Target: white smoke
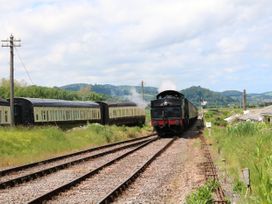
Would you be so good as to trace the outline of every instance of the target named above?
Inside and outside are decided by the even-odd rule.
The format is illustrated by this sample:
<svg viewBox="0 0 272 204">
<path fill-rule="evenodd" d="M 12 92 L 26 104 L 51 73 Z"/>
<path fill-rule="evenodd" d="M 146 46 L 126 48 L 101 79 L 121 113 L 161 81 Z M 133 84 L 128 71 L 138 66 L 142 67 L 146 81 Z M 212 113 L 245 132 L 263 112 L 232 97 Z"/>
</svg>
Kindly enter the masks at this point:
<svg viewBox="0 0 272 204">
<path fill-rule="evenodd" d="M 173 81 L 168 80 L 164 80 L 161 84 L 159 88 L 159 92 L 161 92 L 167 90 L 177 90 L 177 88 Z"/>
<path fill-rule="evenodd" d="M 144 100 L 143 101 L 142 94 L 138 93 L 135 88 L 131 88 L 130 93 L 131 95 L 128 96 L 128 99 L 133 102 L 137 104 L 139 106 L 145 108 L 148 104 L 148 102 Z"/>
</svg>

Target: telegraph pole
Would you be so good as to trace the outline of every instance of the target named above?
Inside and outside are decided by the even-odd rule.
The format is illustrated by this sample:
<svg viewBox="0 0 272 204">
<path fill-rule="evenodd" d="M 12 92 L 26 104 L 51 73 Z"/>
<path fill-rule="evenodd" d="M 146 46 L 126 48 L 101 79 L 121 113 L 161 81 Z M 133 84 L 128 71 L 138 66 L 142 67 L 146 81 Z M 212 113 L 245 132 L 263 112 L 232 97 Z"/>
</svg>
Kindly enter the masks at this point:
<svg viewBox="0 0 272 204">
<path fill-rule="evenodd" d="M 142 93 L 142 98 L 144 102 L 144 82 L 143 79 L 141 83 Z"/>
<path fill-rule="evenodd" d="M 10 124 L 13 127 L 15 125 L 14 114 L 14 47 L 18 47 L 22 46 L 20 44 L 16 44 L 16 42 L 21 42 L 21 40 L 17 40 L 13 38 L 15 37 L 11 34 L 9 40 L 1 40 L 6 44 L 2 44 L 2 47 L 9 47 L 10 49 L 10 121 L 11 119 Z"/>
<path fill-rule="evenodd" d="M 246 91 L 244 88 L 243 93 L 243 110 L 246 111 L 246 103 L 247 105 L 246 98 Z"/>
</svg>

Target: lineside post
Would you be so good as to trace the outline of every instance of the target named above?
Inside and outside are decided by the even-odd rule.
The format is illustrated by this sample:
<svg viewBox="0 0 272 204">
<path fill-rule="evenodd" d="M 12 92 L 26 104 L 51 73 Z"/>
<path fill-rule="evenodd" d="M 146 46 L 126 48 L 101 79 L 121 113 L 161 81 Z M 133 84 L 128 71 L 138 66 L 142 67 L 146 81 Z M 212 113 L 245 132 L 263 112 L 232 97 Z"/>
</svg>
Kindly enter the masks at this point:
<svg viewBox="0 0 272 204">
<path fill-rule="evenodd" d="M 15 37 L 11 34 L 9 40 L 3 40 L 1 41 L 7 44 L 2 44 L 2 47 L 10 47 L 10 125 L 13 127 L 15 125 L 14 114 L 14 47 L 19 47 L 22 45 L 18 44 L 14 44 L 17 42 L 21 42 L 21 40 L 17 40 L 13 38 Z"/>
<path fill-rule="evenodd" d="M 144 82 L 143 79 L 141 83 L 142 93 L 142 98 L 144 102 Z"/>
</svg>

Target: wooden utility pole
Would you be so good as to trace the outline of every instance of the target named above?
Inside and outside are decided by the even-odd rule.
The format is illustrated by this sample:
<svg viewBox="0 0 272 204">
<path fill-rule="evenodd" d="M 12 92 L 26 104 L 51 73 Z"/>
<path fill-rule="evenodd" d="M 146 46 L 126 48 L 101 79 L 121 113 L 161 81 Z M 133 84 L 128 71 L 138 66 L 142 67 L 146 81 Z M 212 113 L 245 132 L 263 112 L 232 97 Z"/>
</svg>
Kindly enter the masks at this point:
<svg viewBox="0 0 272 204">
<path fill-rule="evenodd" d="M 245 112 L 246 108 L 246 102 L 247 104 L 246 99 L 246 91 L 244 88 L 243 93 L 243 109 Z"/>
<path fill-rule="evenodd" d="M 11 119 L 10 124 L 13 127 L 15 125 L 14 114 L 14 47 L 20 47 L 20 44 L 15 44 L 16 42 L 20 42 L 20 40 L 18 40 L 14 39 L 13 35 L 11 33 L 9 40 L 1 40 L 6 44 L 2 44 L 2 47 L 10 47 L 10 121 Z"/>
<path fill-rule="evenodd" d="M 142 91 L 142 98 L 144 101 L 144 83 L 143 79 L 141 83 Z"/>
</svg>

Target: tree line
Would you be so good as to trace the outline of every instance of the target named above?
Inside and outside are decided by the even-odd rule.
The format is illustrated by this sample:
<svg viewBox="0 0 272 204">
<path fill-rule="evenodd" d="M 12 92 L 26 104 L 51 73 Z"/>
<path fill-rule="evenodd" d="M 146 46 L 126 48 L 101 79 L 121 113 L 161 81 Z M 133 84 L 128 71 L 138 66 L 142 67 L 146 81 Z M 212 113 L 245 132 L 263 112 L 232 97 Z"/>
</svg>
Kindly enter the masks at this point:
<svg viewBox="0 0 272 204">
<path fill-rule="evenodd" d="M 34 85 L 28 85 L 24 82 L 15 81 L 15 85 L 14 92 L 15 97 L 20 97 L 41 98 L 59 99 L 68 100 L 74 100 L 95 101 L 103 101 L 109 98 L 108 97 L 108 96 L 91 92 L 91 90 L 86 90 L 88 89 L 84 88 L 78 91 L 74 91 L 64 90 L 60 88 L 56 87 L 51 88 L 49 87 L 45 87 Z M 10 89 L 9 80 L 5 79 L 1 79 L 0 84 L 0 97 L 4 99 L 6 99 L 10 97 Z"/>
</svg>

